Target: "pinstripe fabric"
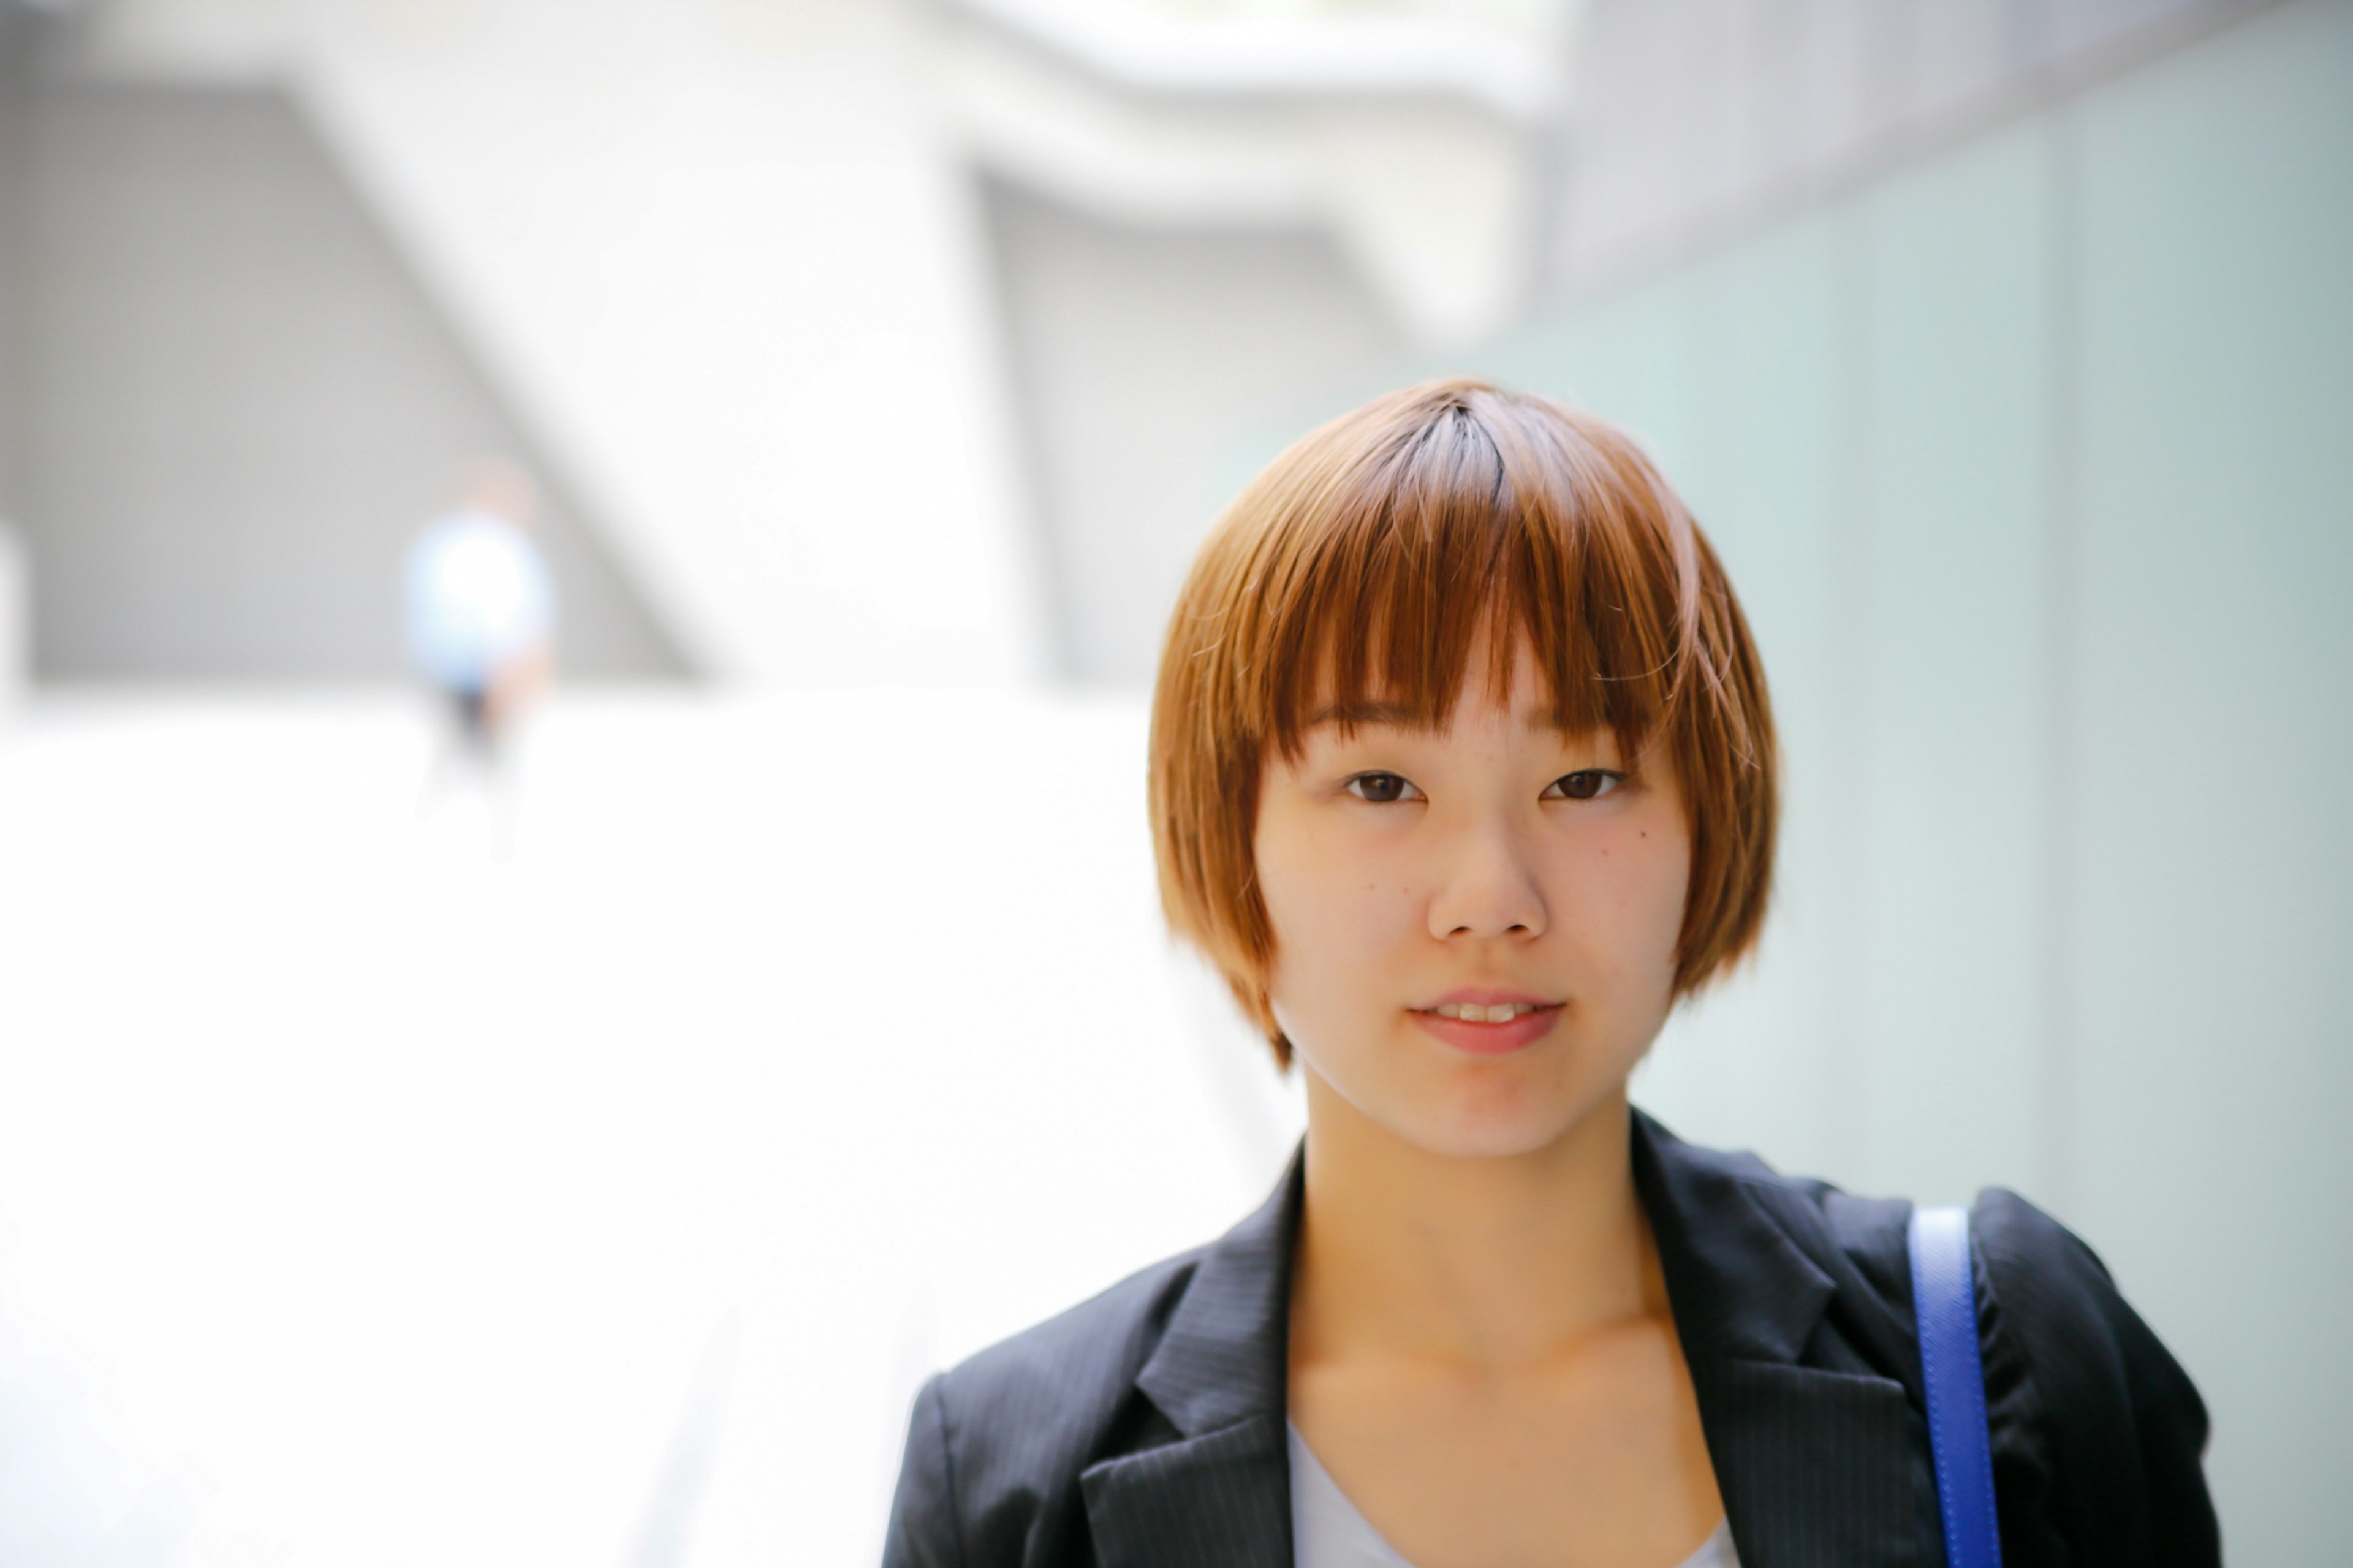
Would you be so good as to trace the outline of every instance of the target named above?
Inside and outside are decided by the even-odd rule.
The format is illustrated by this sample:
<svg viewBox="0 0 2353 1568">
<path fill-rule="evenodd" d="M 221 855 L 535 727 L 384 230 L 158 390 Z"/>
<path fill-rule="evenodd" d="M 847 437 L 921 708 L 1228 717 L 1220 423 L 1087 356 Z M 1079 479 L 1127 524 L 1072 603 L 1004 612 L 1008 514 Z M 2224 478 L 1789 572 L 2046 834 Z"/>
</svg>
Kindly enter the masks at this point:
<svg viewBox="0 0 2353 1568">
<path fill-rule="evenodd" d="M 1213 1246 L 1169 1260 L 930 1381 L 915 1406 L 885 1552 L 887 1568 L 1291 1568 L 1286 1405 L 1289 1278 L 1302 1187 L 1296 1160 L 1266 1205 Z M 1910 1206 L 1777 1175 L 1757 1160 L 1683 1144 L 1637 1112 L 1633 1174 L 1652 1226 L 1731 1530 L 1744 1568 L 1943 1568 L 1903 1236 Z M 2200 1465 L 2207 1422 L 2195 1391 L 2080 1242 L 2013 1194 L 1989 1191 L 1976 1205 L 1980 1319 L 2005 1558 L 2012 1568 L 2129 1564 L 2209 1568 L 2221 1561 Z"/>
</svg>

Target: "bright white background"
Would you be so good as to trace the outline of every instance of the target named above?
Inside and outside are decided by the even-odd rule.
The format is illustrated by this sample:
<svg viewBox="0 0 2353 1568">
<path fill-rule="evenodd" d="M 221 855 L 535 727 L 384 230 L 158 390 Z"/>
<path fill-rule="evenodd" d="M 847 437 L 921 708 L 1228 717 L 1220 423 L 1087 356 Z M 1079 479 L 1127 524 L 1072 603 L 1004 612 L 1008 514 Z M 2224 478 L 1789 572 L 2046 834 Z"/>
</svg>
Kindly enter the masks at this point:
<svg viewBox="0 0 2353 1568">
<path fill-rule="evenodd" d="M 42 1563 L 113 1562 L 141 1532 L 186 1531 L 184 1561 L 203 1565 L 856 1563 L 873 1559 L 907 1401 L 920 1375 L 1230 1224 L 1265 1190 L 1295 1114 L 1212 987 L 1161 936 L 1142 809 L 1143 711 L 1135 701 L 870 693 L 855 697 L 565 699 L 527 736 L 515 778 L 512 854 L 497 857 L 491 796 L 460 780 L 420 816 L 435 732 L 422 706 L 402 699 L 47 700 L 0 751 L 0 1452 L 42 1456 L 18 1476 L 49 1500 L 15 1511 Z"/>
</svg>

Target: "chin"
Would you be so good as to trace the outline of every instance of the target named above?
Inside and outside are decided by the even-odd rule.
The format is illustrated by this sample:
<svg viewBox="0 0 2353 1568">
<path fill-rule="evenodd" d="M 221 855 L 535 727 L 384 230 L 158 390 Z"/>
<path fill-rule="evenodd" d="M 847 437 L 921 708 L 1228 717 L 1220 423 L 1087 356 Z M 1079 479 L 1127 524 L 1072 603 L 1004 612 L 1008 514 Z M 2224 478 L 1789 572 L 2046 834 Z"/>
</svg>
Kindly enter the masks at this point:
<svg viewBox="0 0 2353 1568">
<path fill-rule="evenodd" d="M 1332 1096 L 1331 1112 L 1369 1123 L 1421 1155 L 1466 1160 L 1504 1160 L 1530 1156 L 1558 1145 L 1599 1110 L 1623 1103 L 1622 1085 L 1637 1054 L 1600 1052 L 1589 1042 L 1559 1042 L 1556 1047 L 1481 1060 L 1432 1052 L 1427 1040 L 1415 1037 L 1397 1042 L 1397 1050 L 1327 1057 L 1286 1026 L 1303 1064 Z"/>
<path fill-rule="evenodd" d="M 1511 1159 L 1535 1153 L 1557 1140 L 1558 1129 L 1490 1123 L 1450 1126 L 1428 1130 L 1401 1130 L 1403 1136 L 1423 1152 L 1445 1158 L 1466 1159 Z"/>
<path fill-rule="evenodd" d="M 1549 1097 L 1505 1096 L 1464 1097 L 1447 1106 L 1419 1105 L 1402 1109 L 1402 1114 L 1388 1119 L 1391 1131 L 1424 1152 L 1445 1157 L 1473 1159 L 1514 1158 L 1535 1152 L 1556 1143 L 1590 1107 L 1552 1102 Z"/>
</svg>

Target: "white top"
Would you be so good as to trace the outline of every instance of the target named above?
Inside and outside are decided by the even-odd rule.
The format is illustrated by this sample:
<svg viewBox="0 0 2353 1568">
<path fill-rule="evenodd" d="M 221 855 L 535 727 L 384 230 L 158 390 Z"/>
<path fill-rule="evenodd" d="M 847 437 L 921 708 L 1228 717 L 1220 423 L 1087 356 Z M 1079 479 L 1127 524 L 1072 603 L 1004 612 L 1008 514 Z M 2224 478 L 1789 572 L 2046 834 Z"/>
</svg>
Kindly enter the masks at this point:
<svg viewBox="0 0 2353 1568">
<path fill-rule="evenodd" d="M 1413 1568 L 1360 1513 L 1292 1425 L 1289 1428 L 1290 1471 L 1294 1544 L 1294 1568 Z M 1726 1521 L 1678 1568 L 1740 1568 Z"/>
<path fill-rule="evenodd" d="M 549 636 L 554 617 L 554 592 L 540 552 L 523 531 L 502 519 L 464 510 L 435 521 L 417 540 L 409 556 L 406 588 L 411 660 L 426 678 L 450 689 L 478 690 L 485 689 L 501 664 Z"/>
</svg>

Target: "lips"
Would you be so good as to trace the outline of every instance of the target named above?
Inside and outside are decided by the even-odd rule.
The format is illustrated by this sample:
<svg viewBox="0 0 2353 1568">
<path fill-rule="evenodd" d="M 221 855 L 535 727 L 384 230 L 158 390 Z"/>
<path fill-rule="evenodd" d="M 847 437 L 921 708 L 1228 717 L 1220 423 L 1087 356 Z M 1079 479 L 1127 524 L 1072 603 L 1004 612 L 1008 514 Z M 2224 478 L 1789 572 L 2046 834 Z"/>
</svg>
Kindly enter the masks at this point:
<svg viewBox="0 0 2353 1568">
<path fill-rule="evenodd" d="M 1475 1002 L 1452 1003 L 1441 1003 L 1430 1010 L 1440 1016 L 1475 1023 L 1506 1023 L 1515 1017 L 1538 1009 L 1539 1005 L 1533 1003 L 1500 1003 L 1484 1005 Z"/>
<path fill-rule="evenodd" d="M 1462 989 L 1409 1011 L 1416 1023 L 1443 1045 L 1470 1056 L 1506 1056 L 1531 1047 L 1551 1031 L 1565 1005 L 1520 993 L 1496 990 Z"/>
</svg>

